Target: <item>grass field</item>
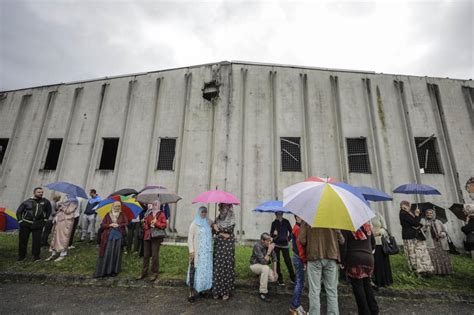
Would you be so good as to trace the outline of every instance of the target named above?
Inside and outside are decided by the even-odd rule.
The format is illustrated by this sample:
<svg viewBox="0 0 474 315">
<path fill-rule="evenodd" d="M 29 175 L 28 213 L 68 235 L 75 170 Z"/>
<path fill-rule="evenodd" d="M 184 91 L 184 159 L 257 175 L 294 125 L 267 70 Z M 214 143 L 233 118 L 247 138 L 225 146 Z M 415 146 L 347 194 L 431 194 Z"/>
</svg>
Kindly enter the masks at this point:
<svg viewBox="0 0 474 315">
<path fill-rule="evenodd" d="M 4 233 L 0 235 L 0 271 L 32 272 L 50 274 L 54 273 L 80 275 L 90 275 L 94 272 L 98 251 L 96 244 L 76 243 L 77 247 L 69 251 L 68 258 L 61 262 L 49 262 L 43 261 L 35 262 L 28 260 L 21 262 L 16 262 L 17 254 L 18 238 L 17 234 Z M 394 281 L 392 288 L 397 289 L 467 291 L 474 292 L 474 261 L 465 256 L 451 256 L 454 267 L 454 274 L 450 276 L 433 276 L 429 278 L 423 278 L 409 271 L 403 254 L 391 256 L 391 262 Z M 187 271 L 187 247 L 183 246 L 163 245 L 160 251 L 160 279 L 184 279 Z M 249 260 L 251 253 L 251 247 L 245 246 L 236 246 L 236 266 L 237 278 L 244 281 L 255 278 L 249 268 Z M 142 260 L 136 253 L 123 255 L 122 271 L 119 277 L 135 277 L 140 273 Z M 43 248 L 42 255 L 43 259 L 48 256 L 47 250 Z M 284 279 L 288 279 L 285 266 L 284 268 Z"/>
</svg>

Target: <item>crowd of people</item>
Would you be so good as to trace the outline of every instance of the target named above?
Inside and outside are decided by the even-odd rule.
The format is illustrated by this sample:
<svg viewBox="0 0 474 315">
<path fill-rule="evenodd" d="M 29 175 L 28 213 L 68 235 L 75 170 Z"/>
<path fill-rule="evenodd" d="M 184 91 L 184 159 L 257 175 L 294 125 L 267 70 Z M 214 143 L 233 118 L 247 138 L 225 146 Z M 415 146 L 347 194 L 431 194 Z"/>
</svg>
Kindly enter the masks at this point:
<svg viewBox="0 0 474 315">
<path fill-rule="evenodd" d="M 258 296 L 262 301 L 270 302 L 268 284 L 275 281 L 281 286 L 285 285 L 282 270 L 282 259 L 288 271 L 289 281 L 294 287 L 293 295 L 289 308 L 290 314 L 306 314 L 301 302 L 306 273 L 309 284 L 309 314 L 319 314 L 321 309 L 320 294 L 323 286 L 326 293 L 328 314 L 338 314 L 338 285 L 340 272 L 352 287 L 359 314 L 378 314 L 379 310 L 373 289 L 391 285 L 393 281 L 389 254 L 384 245 L 391 236 L 381 213 L 355 231 L 311 227 L 296 215 L 293 228 L 282 212 L 277 212 L 268 232 L 262 233 L 260 239 L 254 244 L 249 263 L 250 271 L 259 276 Z M 169 207 L 157 201 L 142 205 L 143 211 L 131 222 L 122 211 L 121 201 L 114 201 L 110 212 L 98 220 L 95 210 L 101 199 L 95 190 L 91 188 L 90 196 L 82 217 L 80 241 L 97 242 L 99 248 L 94 277 L 116 276 L 120 272 L 123 252 L 136 250 L 143 259 L 143 266 L 137 280 L 148 278 L 154 282 L 159 276 L 159 252 L 166 233 Z M 188 234 L 189 264 L 186 283 L 190 286 L 189 301 L 193 302 L 201 296 L 211 294 L 214 299 L 228 300 L 234 289 L 235 273 L 235 216 L 232 205 L 222 203 L 218 205 L 219 214 L 213 222 L 208 216 L 208 209 L 203 206 L 198 208 Z M 17 211 L 19 230 L 19 242 L 18 261 L 26 259 L 28 241 L 31 234 L 33 260 L 40 260 L 40 246 L 49 246 L 50 255 L 46 260 L 62 261 L 66 257 L 69 249 L 74 248 L 73 242 L 80 215 L 79 203 L 76 197 L 67 195 L 64 201 L 60 202 L 60 195 L 54 194 L 51 202 L 43 196 L 43 189 L 39 186 L 33 190 L 33 197 L 23 201 Z M 454 272 L 448 251 L 448 234 L 442 222 L 436 218 L 436 212 L 430 208 L 423 213 L 418 209 L 412 210 L 409 201 L 401 201 L 399 218 L 402 229 L 403 248 L 410 269 L 422 276 L 448 275 Z M 467 218 L 462 230 L 466 235 L 466 244 L 474 259 L 474 206 L 466 205 L 464 210 Z M 96 221 L 100 220 L 100 229 L 96 229 Z"/>
</svg>

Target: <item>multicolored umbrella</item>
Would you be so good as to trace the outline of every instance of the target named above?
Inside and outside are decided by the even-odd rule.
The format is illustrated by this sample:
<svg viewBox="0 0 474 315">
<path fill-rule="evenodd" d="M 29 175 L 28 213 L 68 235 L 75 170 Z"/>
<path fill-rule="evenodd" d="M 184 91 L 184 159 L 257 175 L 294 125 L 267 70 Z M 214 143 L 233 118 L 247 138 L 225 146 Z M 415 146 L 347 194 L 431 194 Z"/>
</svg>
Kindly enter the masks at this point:
<svg viewBox="0 0 474 315">
<path fill-rule="evenodd" d="M 7 231 L 14 230 L 19 228 L 16 215 L 14 212 L 5 208 L 0 208 L 0 231 Z"/>
<path fill-rule="evenodd" d="M 258 212 L 272 213 L 281 212 L 286 213 L 290 213 L 292 212 L 283 207 L 283 202 L 281 201 L 266 201 L 257 206 L 253 211 Z"/>
<path fill-rule="evenodd" d="M 374 212 L 371 210 L 367 201 L 361 193 L 354 187 L 341 182 L 337 182 L 333 179 L 314 178 L 310 178 L 305 181 L 298 183 L 284 189 L 283 193 L 284 195 L 283 206 L 294 214 L 296 214 L 313 227 L 342 229 L 346 230 L 355 231 L 361 226 L 375 216 Z"/>
<path fill-rule="evenodd" d="M 57 182 L 45 185 L 48 189 L 53 190 L 67 194 L 76 197 L 85 198 L 83 199 L 88 199 L 88 197 L 84 189 L 78 186 L 68 182 L 60 181 L 61 182 Z"/>
<path fill-rule="evenodd" d="M 159 200 L 161 204 L 170 203 L 177 203 L 182 198 L 172 191 L 162 186 L 148 186 L 154 188 L 147 188 L 141 191 L 136 197 L 137 200 L 143 203 L 149 204 L 155 202 L 153 201 Z"/>
<path fill-rule="evenodd" d="M 140 204 L 134 197 L 115 196 L 110 197 L 110 198 L 103 200 L 97 205 L 96 212 L 102 219 L 105 215 L 111 211 L 113 203 L 116 201 L 120 201 L 122 205 L 122 212 L 126 215 L 129 220 L 136 218 L 141 212 L 143 210 Z"/>
<path fill-rule="evenodd" d="M 207 191 L 200 194 L 195 198 L 192 201 L 193 205 L 195 203 L 224 203 L 228 204 L 239 205 L 240 201 L 233 195 L 232 194 L 225 191 L 219 190 L 215 190 Z"/>
</svg>

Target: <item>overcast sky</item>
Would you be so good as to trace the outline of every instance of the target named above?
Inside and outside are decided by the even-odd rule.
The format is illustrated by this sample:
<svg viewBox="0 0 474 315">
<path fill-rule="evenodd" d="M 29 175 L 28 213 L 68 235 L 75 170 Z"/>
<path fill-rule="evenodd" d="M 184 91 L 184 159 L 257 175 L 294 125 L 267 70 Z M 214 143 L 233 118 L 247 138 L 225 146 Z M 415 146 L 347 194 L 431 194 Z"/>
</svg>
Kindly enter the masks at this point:
<svg viewBox="0 0 474 315">
<path fill-rule="evenodd" d="M 194 65 L 225 60 L 238 60 L 372 71 L 387 73 L 421 75 L 467 79 L 474 78 L 473 46 L 474 40 L 474 1 L 370 1 L 360 2 L 350 1 L 319 3 L 285 1 L 281 2 L 271 1 L 96 1 L 85 0 L 73 1 L 43 1 L 0 0 L 0 91 L 41 85 Z"/>
</svg>

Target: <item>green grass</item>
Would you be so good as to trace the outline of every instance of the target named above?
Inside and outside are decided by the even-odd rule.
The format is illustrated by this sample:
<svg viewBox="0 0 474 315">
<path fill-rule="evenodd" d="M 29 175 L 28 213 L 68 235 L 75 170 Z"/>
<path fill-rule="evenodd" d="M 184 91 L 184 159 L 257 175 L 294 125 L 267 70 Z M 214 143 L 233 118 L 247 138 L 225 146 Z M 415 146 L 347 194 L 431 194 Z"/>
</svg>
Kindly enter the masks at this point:
<svg viewBox="0 0 474 315">
<path fill-rule="evenodd" d="M 76 243 L 77 247 L 69 251 L 68 257 L 64 261 L 56 263 L 43 261 L 37 262 L 28 261 L 16 262 L 17 255 L 18 235 L 9 233 L 0 233 L 0 271 L 32 272 L 50 274 L 69 274 L 90 276 L 94 273 L 98 250 L 95 245 L 84 243 Z M 402 254 L 391 256 L 391 261 L 394 284 L 391 288 L 398 289 L 455 291 L 474 292 L 474 262 L 466 256 L 451 256 L 454 267 L 454 274 L 450 276 L 433 276 L 429 278 L 423 278 L 409 271 L 405 258 Z M 186 275 L 188 262 L 187 247 L 180 246 L 163 245 L 160 251 L 160 270 L 162 279 L 184 279 Z M 236 246 L 236 267 L 237 279 L 245 281 L 257 278 L 249 269 L 249 260 L 252 248 L 248 246 Z M 137 277 L 141 270 L 142 259 L 136 253 L 123 255 L 121 277 Z M 49 256 L 47 250 L 42 249 L 42 258 Z M 283 267 L 284 278 L 288 280 L 287 269 Z"/>
</svg>

